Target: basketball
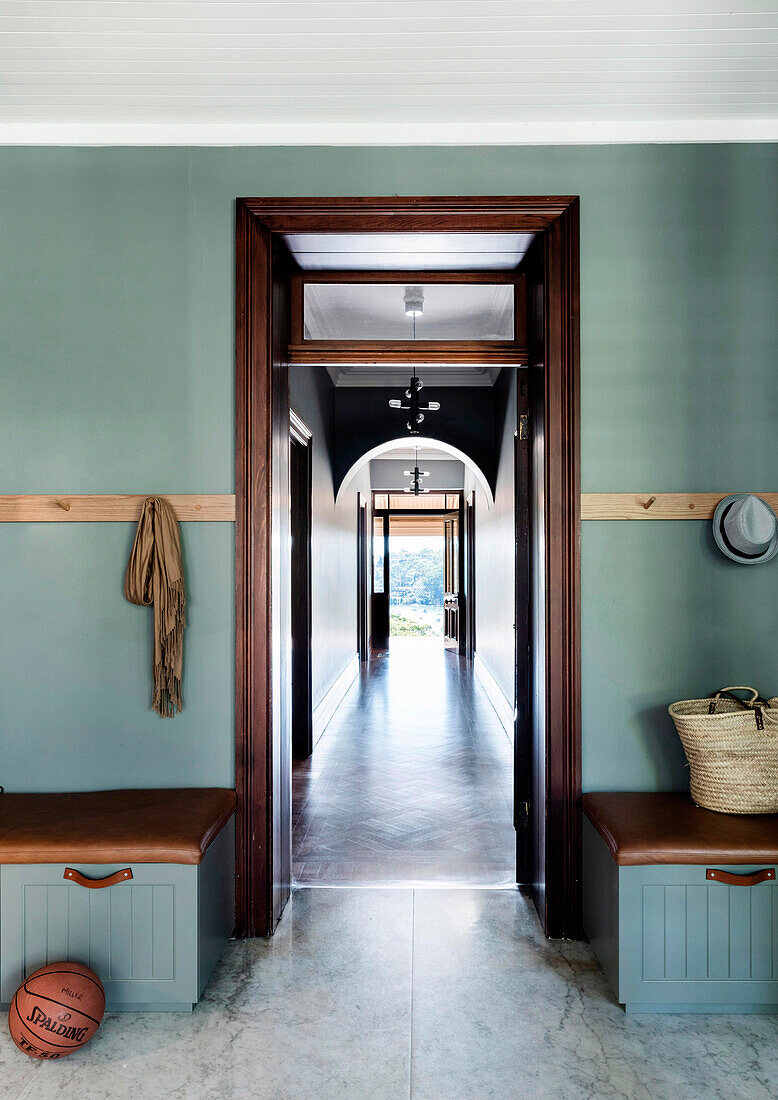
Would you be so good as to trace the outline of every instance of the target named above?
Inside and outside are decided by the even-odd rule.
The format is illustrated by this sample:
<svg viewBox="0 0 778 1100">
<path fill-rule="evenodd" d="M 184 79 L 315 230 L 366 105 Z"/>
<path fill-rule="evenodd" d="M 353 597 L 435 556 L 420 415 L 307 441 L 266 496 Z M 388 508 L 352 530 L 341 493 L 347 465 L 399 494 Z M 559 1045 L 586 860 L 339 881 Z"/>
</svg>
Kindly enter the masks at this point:
<svg viewBox="0 0 778 1100">
<path fill-rule="evenodd" d="M 20 1050 L 32 1057 L 51 1060 L 66 1056 L 86 1044 L 95 1034 L 102 1020 L 105 1008 L 105 992 L 98 976 L 86 966 L 73 962 L 60 962 L 38 969 L 25 980 L 14 995 L 9 1014 L 9 1028 L 12 1039 Z"/>
</svg>

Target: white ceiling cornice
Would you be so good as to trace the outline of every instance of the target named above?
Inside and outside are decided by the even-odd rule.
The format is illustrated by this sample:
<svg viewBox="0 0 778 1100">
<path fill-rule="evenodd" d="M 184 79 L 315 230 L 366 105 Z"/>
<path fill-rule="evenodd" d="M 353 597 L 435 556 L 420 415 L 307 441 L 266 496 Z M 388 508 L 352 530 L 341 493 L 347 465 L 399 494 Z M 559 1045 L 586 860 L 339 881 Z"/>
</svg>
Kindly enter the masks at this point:
<svg viewBox="0 0 778 1100">
<path fill-rule="evenodd" d="M 361 387 L 378 388 L 407 387 L 412 364 L 375 366 L 328 365 L 326 369 L 334 385 L 339 388 Z M 489 387 L 493 385 L 499 372 L 499 368 L 461 365 L 450 367 L 438 364 L 422 365 L 416 368 L 424 373 L 425 383 L 430 387 Z"/>
<path fill-rule="evenodd" d="M 206 146 L 210 147 L 315 146 L 507 146 L 722 143 L 778 143 L 778 118 L 730 119 L 709 119 L 579 122 L 419 121 L 415 123 L 388 121 L 298 120 L 285 123 L 250 123 L 119 121 L 110 123 L 98 121 L 62 122 L 0 121 L 0 146 Z"/>
</svg>

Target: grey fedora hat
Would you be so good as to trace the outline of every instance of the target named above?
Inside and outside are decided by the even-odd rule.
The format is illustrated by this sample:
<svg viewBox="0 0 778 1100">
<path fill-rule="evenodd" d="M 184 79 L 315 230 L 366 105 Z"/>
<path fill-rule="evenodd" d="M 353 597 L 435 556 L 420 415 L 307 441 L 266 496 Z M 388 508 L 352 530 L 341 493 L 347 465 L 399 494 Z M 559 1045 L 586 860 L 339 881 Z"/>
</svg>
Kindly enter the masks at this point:
<svg viewBox="0 0 778 1100">
<path fill-rule="evenodd" d="M 768 561 L 778 553 L 778 519 L 769 504 L 756 495 L 741 493 L 725 497 L 716 508 L 713 520 L 713 536 L 720 550 L 729 558 L 742 564 L 758 564 Z"/>
</svg>

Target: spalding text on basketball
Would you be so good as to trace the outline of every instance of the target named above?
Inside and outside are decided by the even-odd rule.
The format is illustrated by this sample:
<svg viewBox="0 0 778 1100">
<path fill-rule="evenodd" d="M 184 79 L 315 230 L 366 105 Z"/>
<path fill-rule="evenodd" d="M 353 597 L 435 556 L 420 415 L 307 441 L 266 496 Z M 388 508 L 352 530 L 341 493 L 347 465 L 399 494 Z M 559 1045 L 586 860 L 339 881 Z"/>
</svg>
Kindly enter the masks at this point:
<svg viewBox="0 0 778 1100">
<path fill-rule="evenodd" d="M 76 1041 L 82 1041 L 87 1033 L 89 1027 L 79 1027 L 57 1024 L 38 1007 L 34 1005 L 30 1014 L 27 1018 L 28 1022 L 35 1024 L 38 1028 L 44 1029 L 59 1036 Z"/>
</svg>

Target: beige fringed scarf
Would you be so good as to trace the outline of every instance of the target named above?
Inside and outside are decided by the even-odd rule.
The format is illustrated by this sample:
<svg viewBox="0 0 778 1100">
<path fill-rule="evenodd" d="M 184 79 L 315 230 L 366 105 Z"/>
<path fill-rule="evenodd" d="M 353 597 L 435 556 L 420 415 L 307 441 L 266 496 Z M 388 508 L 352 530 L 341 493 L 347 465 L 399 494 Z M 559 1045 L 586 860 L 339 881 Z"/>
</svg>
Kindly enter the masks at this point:
<svg viewBox="0 0 778 1100">
<path fill-rule="evenodd" d="M 149 497 L 144 502 L 124 580 L 124 595 L 130 602 L 140 605 L 154 605 L 154 621 L 153 706 L 162 717 L 171 716 L 182 709 L 181 688 L 185 597 L 179 525 L 172 507 L 163 498 Z"/>
</svg>

